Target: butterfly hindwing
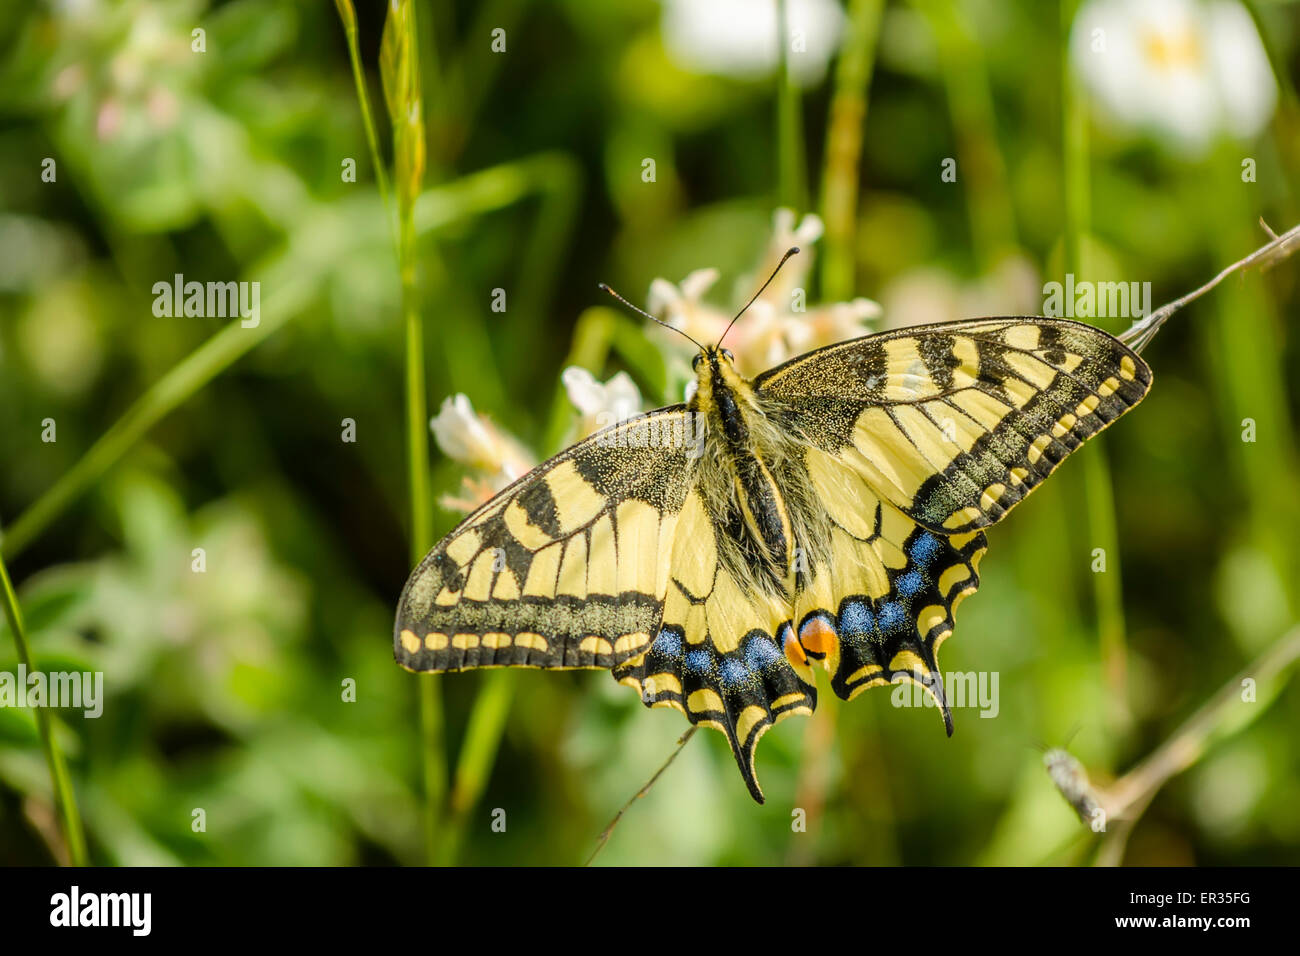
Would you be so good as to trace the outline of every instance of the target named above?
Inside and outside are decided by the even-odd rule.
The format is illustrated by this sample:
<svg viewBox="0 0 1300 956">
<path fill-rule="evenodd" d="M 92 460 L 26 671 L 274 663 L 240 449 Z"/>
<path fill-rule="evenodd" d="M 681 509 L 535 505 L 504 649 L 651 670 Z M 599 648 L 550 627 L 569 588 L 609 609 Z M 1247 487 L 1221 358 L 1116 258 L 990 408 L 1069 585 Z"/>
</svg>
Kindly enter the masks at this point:
<svg viewBox="0 0 1300 956">
<path fill-rule="evenodd" d="M 785 599 L 742 584 L 719 556 L 718 534 L 726 532 L 726 523 L 708 510 L 699 492 L 690 492 L 677 524 L 662 622 L 648 651 L 613 668 L 615 678 L 637 690 L 646 706 L 669 706 L 683 712 L 692 723 L 710 727 L 725 734 L 752 796 L 761 803 L 763 799 L 753 764 L 757 742 L 770 726 L 793 714 L 811 715 L 817 700 L 811 672 L 801 675 L 783 650 L 790 630 L 791 607 Z"/>
<path fill-rule="evenodd" d="M 793 419 L 813 443 L 842 459 L 890 502 L 928 529 L 946 534 L 965 533 L 995 523 L 1055 469 L 1066 456 L 1137 403 L 1151 386 L 1151 370 L 1137 354 L 1103 331 L 1077 322 L 1038 318 L 993 318 L 935 325 L 870 336 L 817 350 L 758 376 L 755 388 L 791 405 Z"/>
<path fill-rule="evenodd" d="M 827 503 L 831 521 L 829 550 L 822 562 L 810 568 L 807 582 L 798 592 L 794 604 L 797 646 L 810 661 L 820 663 L 831 676 L 832 690 L 844 700 L 850 700 L 866 689 L 908 679 L 927 689 L 941 707 L 949 734 L 953 730 L 936 661 L 939 645 L 953 632 L 955 606 L 979 586 L 978 565 L 987 545 L 979 530 L 951 538 L 924 528 L 866 486 L 858 473 L 818 448 L 809 448 L 806 457 L 814 491 Z"/>
<path fill-rule="evenodd" d="M 409 579 L 401 597 L 394 633 L 395 656 L 401 665 L 414 671 L 452 671 L 491 666 L 527 666 L 549 668 L 610 667 L 642 651 L 658 628 L 667 585 L 668 556 L 695 462 L 688 440 L 649 442 L 647 435 L 691 436 L 691 414 L 677 405 L 605 429 L 538 467 L 472 514 L 430 552 Z"/>
</svg>

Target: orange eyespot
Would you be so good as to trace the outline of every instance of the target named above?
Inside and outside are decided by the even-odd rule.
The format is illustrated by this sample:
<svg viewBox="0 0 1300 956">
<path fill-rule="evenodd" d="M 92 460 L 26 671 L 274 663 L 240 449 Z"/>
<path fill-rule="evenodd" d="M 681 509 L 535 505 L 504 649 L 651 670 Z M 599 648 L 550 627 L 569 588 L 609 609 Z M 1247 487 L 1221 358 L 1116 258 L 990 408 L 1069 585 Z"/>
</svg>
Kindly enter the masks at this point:
<svg viewBox="0 0 1300 956">
<path fill-rule="evenodd" d="M 829 623 L 823 617 L 815 617 L 808 620 L 801 629 L 799 636 L 799 641 L 807 653 L 822 658 L 831 653 L 835 646 L 837 639 L 837 635 Z"/>
</svg>

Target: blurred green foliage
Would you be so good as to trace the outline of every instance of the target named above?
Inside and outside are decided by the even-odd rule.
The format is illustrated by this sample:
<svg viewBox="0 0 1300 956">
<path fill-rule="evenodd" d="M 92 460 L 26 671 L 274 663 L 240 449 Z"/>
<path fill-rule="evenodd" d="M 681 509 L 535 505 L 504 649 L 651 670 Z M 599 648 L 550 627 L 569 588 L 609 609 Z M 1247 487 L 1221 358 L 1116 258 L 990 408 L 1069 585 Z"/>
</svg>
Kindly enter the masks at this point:
<svg viewBox="0 0 1300 956">
<path fill-rule="evenodd" d="M 390 219 L 377 190 L 342 27 L 333 5 L 303 0 L 90 0 L 4 7 L 0 35 L 0 521 L 8 529 L 108 432 L 111 453 L 63 505 L 4 546 L 41 668 L 105 672 L 104 716 L 60 713 L 57 739 L 67 754 L 94 862 L 109 864 L 333 864 L 422 862 L 417 682 L 391 661 L 392 609 L 409 567 L 402 298 Z M 992 534 L 980 593 L 964 605 L 942 668 L 1000 674 L 997 719 L 960 709 L 949 741 L 935 712 L 896 707 L 882 690 L 843 706 L 824 685 L 818 715 L 773 730 L 758 759 L 769 802 L 753 806 L 719 735 L 701 733 L 616 830 L 601 863 L 1059 863 L 1087 861 L 1096 844 L 1047 779 L 1038 747 L 1066 742 L 1102 784 L 1134 765 L 1247 662 L 1294 625 L 1300 604 L 1298 267 L 1236 279 L 1173 320 L 1145 355 L 1157 372 L 1152 396 L 1106 437 L 1127 625 L 1119 677 L 1102 668 L 1083 463 L 1070 464 Z M 813 197 L 821 192 L 835 61 L 799 88 L 774 76 L 710 72 L 673 56 L 659 2 L 417 3 L 428 168 L 413 217 L 430 409 L 456 391 L 541 453 L 554 452 L 571 419 L 557 381 L 567 359 L 605 376 L 626 368 L 653 400 L 674 398 L 656 340 L 595 301 L 599 279 L 641 302 L 652 278 L 717 266 L 719 305 L 766 245 L 786 154 L 801 157 Z M 1041 309 L 1038 286 L 1065 273 L 1064 43 L 1054 4 L 850 2 L 878 48 L 837 82 L 868 84 L 849 259 L 856 294 L 881 300 L 889 323 Z M 1091 117 L 1089 232 L 1079 240 L 1092 276 L 1152 282 L 1154 305 L 1186 292 L 1264 241 L 1257 217 L 1280 229 L 1300 221 L 1300 4 L 1252 4 L 1277 77 L 1279 102 L 1266 129 L 1245 144 L 1221 137 L 1200 157 Z M 482 794 L 455 825 L 463 863 L 582 862 L 607 821 L 667 757 L 686 724 L 670 711 L 649 712 L 605 674 L 525 672 L 512 679 L 507 721 Z M 1300 695 L 1293 681 L 1159 793 L 1129 839 L 1126 863 L 1300 863 Z M 0 862 L 30 864 L 65 858 L 32 711 L 0 707 Z M 156 318 L 151 287 L 173 277 L 261 282 L 262 327 L 246 331 L 213 317 Z M 485 673 L 442 678 L 448 754 L 454 767 Z M 384 4 L 359 8 L 358 39 L 374 104 Z M 463 469 L 430 450 L 434 492 L 457 491 Z M 0 672 L 16 669 L 14 643 L 0 631 Z M 109 431 L 134 404 L 139 434 Z M 808 809 L 808 833 L 791 832 L 791 807 Z M 507 289 L 507 312 L 490 311 L 492 289 Z M 180 363 L 211 340 L 203 369 Z M 435 531 L 448 531 L 458 516 L 439 508 Z M 356 421 L 356 443 L 339 440 L 344 418 Z M 1243 156 L 1257 161 L 1256 181 L 1242 182 Z M 948 156 L 960 172 L 954 184 L 939 175 Z"/>
</svg>

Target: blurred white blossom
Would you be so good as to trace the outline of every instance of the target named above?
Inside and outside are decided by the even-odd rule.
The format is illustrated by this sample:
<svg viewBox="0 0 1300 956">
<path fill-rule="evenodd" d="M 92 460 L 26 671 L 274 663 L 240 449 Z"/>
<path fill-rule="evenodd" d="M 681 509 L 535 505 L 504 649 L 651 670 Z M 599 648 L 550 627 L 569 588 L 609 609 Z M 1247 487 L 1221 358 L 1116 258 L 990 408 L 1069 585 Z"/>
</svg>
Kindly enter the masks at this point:
<svg viewBox="0 0 1300 956">
<path fill-rule="evenodd" d="M 1037 315 L 1043 311 L 1043 293 L 1040 276 L 1034 265 L 1024 255 L 1012 254 L 1001 259 L 986 274 L 974 279 L 962 279 L 941 268 L 925 267 L 908 271 L 889 284 L 881 293 L 887 328 L 904 328 L 933 323 L 995 315 Z"/>
<path fill-rule="evenodd" d="M 536 458 L 521 442 L 474 409 L 468 397 L 462 393 L 445 398 L 438 413 L 430 423 L 437 444 L 446 456 L 469 466 L 480 474 L 464 476 L 464 498 L 443 497 L 441 504 L 451 510 L 470 512 L 536 465 Z"/>
<path fill-rule="evenodd" d="M 723 75 L 749 80 L 767 77 L 777 68 L 779 36 L 776 0 L 663 0 L 662 36 L 668 56 L 676 65 L 690 72 Z M 836 0 L 788 0 L 787 9 L 788 59 L 792 75 L 800 85 L 809 86 L 820 82 L 839 43 L 845 17 Z"/>
<path fill-rule="evenodd" d="M 863 335 L 870 331 L 867 323 L 881 315 L 879 304 L 861 297 L 848 302 L 809 306 L 804 283 L 813 262 L 812 245 L 822 236 L 823 224 L 817 216 L 809 214 L 797 222 L 790 209 L 778 209 L 774 215 L 772 234 L 757 269 L 738 284 L 736 298 L 741 305 L 768 276 L 791 245 L 800 247 L 802 252 L 789 260 L 774 280 L 727 335 L 725 346 L 735 353 L 738 370 L 751 376 L 800 353 L 828 344 Z M 691 273 L 679 285 L 657 278 L 651 284 L 647 309 L 706 346 L 719 342 L 733 315 L 701 300 L 719 277 L 716 269 L 702 269 Z M 693 351 L 693 346 L 679 337 L 661 337 L 670 347 L 682 352 Z"/>
<path fill-rule="evenodd" d="M 1071 54 L 1075 68 L 1104 111 L 1120 127 L 1148 131 L 1193 156 L 1201 155 L 1219 134 L 1245 141 L 1258 134 L 1272 116 L 1277 100 L 1277 85 L 1256 27 L 1245 7 L 1229 0 L 1091 0 L 1081 8 L 1072 27 Z"/>
<path fill-rule="evenodd" d="M 578 438 L 584 438 L 600 429 L 632 417 L 642 412 L 642 398 L 637 387 L 626 372 L 619 372 L 603 384 L 597 380 L 592 373 L 582 367 L 570 366 L 563 371 L 561 379 L 569 399 L 581 416 Z"/>
</svg>

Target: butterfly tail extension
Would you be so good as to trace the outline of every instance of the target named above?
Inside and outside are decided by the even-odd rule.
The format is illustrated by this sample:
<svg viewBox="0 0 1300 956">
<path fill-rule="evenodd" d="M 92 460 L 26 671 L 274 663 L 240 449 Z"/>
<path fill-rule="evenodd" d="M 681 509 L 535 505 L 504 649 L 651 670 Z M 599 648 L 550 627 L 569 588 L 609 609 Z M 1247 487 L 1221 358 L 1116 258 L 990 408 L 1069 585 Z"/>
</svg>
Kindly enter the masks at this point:
<svg viewBox="0 0 1300 956">
<path fill-rule="evenodd" d="M 765 798 L 756 774 L 755 757 L 758 742 L 770 727 L 791 715 L 811 716 L 816 704 L 816 687 L 800 675 L 781 649 L 781 631 L 791 630 L 788 621 L 774 635 L 755 627 L 732 650 L 722 653 L 712 641 L 689 645 L 682 627 L 667 624 L 659 632 L 647 652 L 613 669 L 616 680 L 636 690 L 647 707 L 669 707 L 683 712 L 693 724 L 710 727 L 725 734 L 753 800 L 762 804 Z"/>
</svg>

